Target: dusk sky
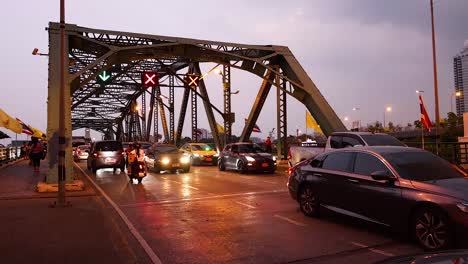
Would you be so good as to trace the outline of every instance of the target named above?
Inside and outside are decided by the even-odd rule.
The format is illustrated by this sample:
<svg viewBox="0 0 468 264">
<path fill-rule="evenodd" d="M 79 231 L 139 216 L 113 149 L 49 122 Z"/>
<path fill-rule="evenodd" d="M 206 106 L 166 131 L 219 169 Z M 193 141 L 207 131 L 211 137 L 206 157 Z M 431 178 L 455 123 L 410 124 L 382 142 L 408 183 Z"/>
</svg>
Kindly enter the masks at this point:
<svg viewBox="0 0 468 264">
<path fill-rule="evenodd" d="M 121 0 L 107 1 L 82 0 L 78 1 L 66 1 L 66 22 L 92 28 L 252 44 L 288 46 L 340 118 L 349 117 L 345 125 L 351 127 L 351 121 L 361 119 L 363 125 L 378 120 L 382 122 L 385 106 L 391 106 L 394 110 L 387 115 L 387 121 L 405 125 L 419 119 L 419 106 L 415 90 L 425 90 L 424 97 L 429 116 L 434 119 L 434 101 L 430 13 L 429 0 L 365 0 L 243 1 L 153 1 L 145 0 L 125 1 Z M 32 56 L 31 52 L 35 47 L 44 53 L 48 53 L 48 34 L 45 29 L 50 21 L 59 21 L 59 1 L 35 1 L 18 0 L 3 2 L 0 16 L 2 41 L 0 66 L 2 81 L 0 107 L 8 113 L 46 132 L 47 70 L 48 57 Z M 435 9 L 437 52 L 441 117 L 445 117 L 450 110 L 454 83 L 453 78 L 453 57 L 463 49 L 464 42 L 468 39 L 468 0 L 436 0 Z M 232 90 L 240 90 L 239 95 L 233 95 L 233 110 L 236 114 L 236 122 L 233 127 L 233 133 L 239 135 L 261 83 L 260 79 L 252 74 L 232 69 Z M 269 131 L 276 126 L 276 93 L 273 89 L 257 122 L 263 133 L 251 135 L 265 137 Z M 288 120 L 289 134 L 295 134 L 296 128 L 305 131 L 305 107 L 290 96 L 288 100 Z M 210 75 L 207 79 L 207 87 L 215 105 L 222 108 L 222 89 L 220 76 Z M 208 128 L 201 100 L 199 104 L 200 127 Z M 190 137 L 188 118 L 182 135 Z M 1 129 L 14 139 L 14 134 L 5 129 Z M 207 70 L 212 65 L 204 65 L 201 70 Z M 360 111 L 352 111 L 352 107 L 359 107 Z M 82 130 L 74 134 L 83 135 Z"/>
</svg>

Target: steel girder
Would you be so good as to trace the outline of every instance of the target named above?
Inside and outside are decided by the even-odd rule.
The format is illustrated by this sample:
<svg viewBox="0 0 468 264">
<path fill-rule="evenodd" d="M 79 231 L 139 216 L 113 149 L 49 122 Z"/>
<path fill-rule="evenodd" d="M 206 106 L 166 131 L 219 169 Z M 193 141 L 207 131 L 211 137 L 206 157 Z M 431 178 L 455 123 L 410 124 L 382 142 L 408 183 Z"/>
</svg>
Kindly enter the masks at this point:
<svg viewBox="0 0 468 264">
<path fill-rule="evenodd" d="M 223 84 L 224 112 L 224 146 L 229 143 L 232 135 L 232 122 L 235 120 L 231 120 L 232 116 L 231 109 L 231 81 L 230 66 L 228 65 L 223 65 L 222 80 Z"/>
<path fill-rule="evenodd" d="M 144 92 L 140 84 L 140 75 L 142 71 L 158 71 L 161 78 L 187 67 L 190 62 L 214 62 L 251 72 L 266 80 L 268 70 L 278 76 L 285 84 L 280 87 L 289 95 L 294 97 L 303 103 L 317 121 L 326 135 L 334 131 L 345 131 L 345 127 L 287 47 L 251 45 L 142 34 L 103 30 L 80 27 L 75 25 L 67 24 L 66 30 L 69 54 L 69 72 L 68 81 L 72 94 L 72 120 L 82 120 L 81 125 L 91 127 L 96 120 L 107 120 L 114 123 L 122 121 L 129 112 L 130 100 L 137 98 Z M 111 70 L 113 74 L 111 84 L 103 88 L 96 84 L 96 76 L 104 70 Z M 59 23 L 50 23 L 48 32 L 57 32 L 59 28 Z M 283 72 L 272 68 L 271 63 L 273 59 Z M 93 129 L 104 132 L 108 127 L 99 128 L 95 124 Z"/>
</svg>

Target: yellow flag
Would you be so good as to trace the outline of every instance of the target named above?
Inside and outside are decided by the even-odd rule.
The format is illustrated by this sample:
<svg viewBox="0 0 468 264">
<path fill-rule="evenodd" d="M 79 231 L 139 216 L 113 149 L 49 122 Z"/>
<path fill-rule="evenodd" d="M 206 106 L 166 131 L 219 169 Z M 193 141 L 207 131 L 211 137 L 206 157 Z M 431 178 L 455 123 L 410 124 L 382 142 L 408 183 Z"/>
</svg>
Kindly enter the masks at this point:
<svg viewBox="0 0 468 264">
<path fill-rule="evenodd" d="M 35 128 L 29 125 L 28 127 L 33 131 L 32 137 L 36 137 L 40 139 L 45 139 L 46 137 L 45 133 L 44 133 L 38 129 Z"/>
<path fill-rule="evenodd" d="M 315 131 L 316 132 L 323 134 L 323 132 L 320 127 L 310 113 L 307 110 L 306 115 L 306 127 L 309 128 L 313 128 Z"/>
<path fill-rule="evenodd" d="M 20 134 L 22 131 L 22 127 L 20 123 L 18 121 L 7 114 L 1 109 L 0 110 L 0 127 L 4 127 L 18 134 Z"/>
<path fill-rule="evenodd" d="M 218 133 L 223 134 L 224 134 L 224 127 L 218 123 L 216 123 L 217 128 L 218 132 Z"/>
</svg>

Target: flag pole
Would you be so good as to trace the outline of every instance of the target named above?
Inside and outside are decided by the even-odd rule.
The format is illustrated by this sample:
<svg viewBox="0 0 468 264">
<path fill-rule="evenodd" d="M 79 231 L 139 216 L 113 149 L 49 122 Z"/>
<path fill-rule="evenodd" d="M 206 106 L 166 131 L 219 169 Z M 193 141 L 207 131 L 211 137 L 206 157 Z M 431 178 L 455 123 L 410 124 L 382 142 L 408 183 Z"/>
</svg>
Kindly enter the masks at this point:
<svg viewBox="0 0 468 264">
<path fill-rule="evenodd" d="M 421 132 L 422 138 L 421 136 L 422 148 L 424 151 L 425 147 L 424 143 L 425 145 L 424 140 L 424 128 L 422 125 L 421 130 L 422 128 L 422 134 Z"/>
</svg>

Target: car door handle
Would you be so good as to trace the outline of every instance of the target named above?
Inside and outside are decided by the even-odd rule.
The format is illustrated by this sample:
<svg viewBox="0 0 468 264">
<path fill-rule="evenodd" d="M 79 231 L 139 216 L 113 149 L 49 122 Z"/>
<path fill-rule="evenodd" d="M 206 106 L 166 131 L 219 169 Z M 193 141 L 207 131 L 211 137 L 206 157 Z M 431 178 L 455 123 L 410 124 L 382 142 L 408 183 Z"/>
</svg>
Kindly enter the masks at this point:
<svg viewBox="0 0 468 264">
<path fill-rule="evenodd" d="M 353 179 L 346 179 L 350 182 L 355 183 L 359 183 L 359 180 Z"/>
<path fill-rule="evenodd" d="M 318 173 L 313 173 L 313 176 L 319 177 L 323 177 L 323 175 Z"/>
</svg>

